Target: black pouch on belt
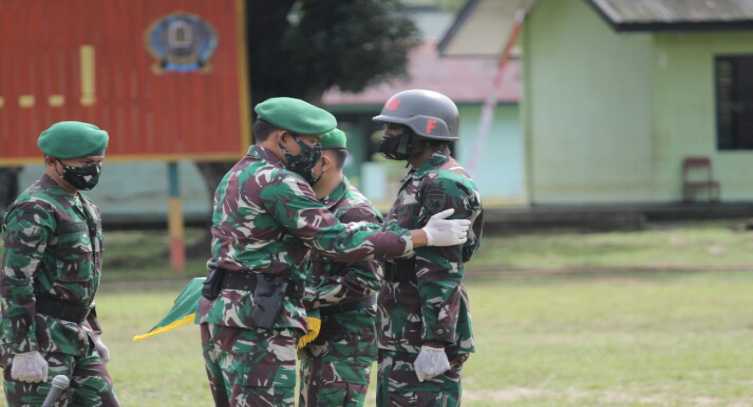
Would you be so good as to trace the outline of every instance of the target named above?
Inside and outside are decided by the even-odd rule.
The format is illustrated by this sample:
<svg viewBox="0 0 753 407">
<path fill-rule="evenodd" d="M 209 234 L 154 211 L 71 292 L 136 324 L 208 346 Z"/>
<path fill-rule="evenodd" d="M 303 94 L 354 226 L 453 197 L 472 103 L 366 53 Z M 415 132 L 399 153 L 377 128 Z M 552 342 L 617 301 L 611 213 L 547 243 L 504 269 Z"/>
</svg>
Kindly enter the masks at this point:
<svg viewBox="0 0 753 407">
<path fill-rule="evenodd" d="M 258 273 L 257 276 L 253 299 L 254 299 L 254 304 L 252 312 L 252 319 L 257 327 L 268 329 L 272 328 L 281 310 L 283 298 L 285 296 L 288 283 L 286 276 L 279 276 L 262 273 Z"/>
<path fill-rule="evenodd" d="M 217 268 L 211 268 L 206 279 L 203 284 L 202 291 L 202 295 L 206 298 L 210 300 L 216 299 L 219 295 L 222 289 L 222 285 L 224 278 L 225 270 Z"/>
</svg>

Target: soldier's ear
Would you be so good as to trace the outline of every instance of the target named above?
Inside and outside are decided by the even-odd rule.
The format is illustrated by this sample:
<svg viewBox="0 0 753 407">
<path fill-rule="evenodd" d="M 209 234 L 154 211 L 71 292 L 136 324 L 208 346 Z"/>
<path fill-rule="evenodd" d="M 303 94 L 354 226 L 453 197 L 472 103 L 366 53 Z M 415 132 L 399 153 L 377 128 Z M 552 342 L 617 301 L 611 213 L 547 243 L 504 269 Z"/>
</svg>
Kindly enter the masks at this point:
<svg viewBox="0 0 753 407">
<path fill-rule="evenodd" d="M 284 145 L 287 145 L 295 141 L 295 138 L 293 134 L 286 130 L 280 130 L 279 135 L 279 142 Z"/>
<path fill-rule="evenodd" d="M 323 152 L 320 159 L 321 163 L 321 169 L 322 173 L 323 173 L 329 170 L 329 169 L 332 164 L 332 160 L 324 153 Z"/>
</svg>

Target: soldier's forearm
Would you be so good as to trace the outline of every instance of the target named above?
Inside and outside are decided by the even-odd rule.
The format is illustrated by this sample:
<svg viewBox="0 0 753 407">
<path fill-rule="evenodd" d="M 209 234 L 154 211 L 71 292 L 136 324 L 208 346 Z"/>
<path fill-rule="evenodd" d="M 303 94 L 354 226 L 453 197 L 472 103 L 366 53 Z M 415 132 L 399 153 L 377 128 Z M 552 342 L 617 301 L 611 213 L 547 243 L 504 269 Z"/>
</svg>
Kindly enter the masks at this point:
<svg viewBox="0 0 753 407">
<path fill-rule="evenodd" d="M 428 242 L 425 230 L 420 229 L 415 230 L 410 231 L 414 249 L 427 246 L 427 242 Z"/>
<path fill-rule="evenodd" d="M 3 311 L 3 315 L 8 321 L 7 326 L 7 340 L 13 353 L 22 353 L 37 350 L 35 322 L 36 306 L 32 280 L 26 277 L 23 272 L 13 272 L 11 268 L 7 268 L 0 284 L 0 292 Z"/>
<path fill-rule="evenodd" d="M 361 295 L 369 294 L 377 292 L 381 287 L 383 275 L 380 265 L 376 265 L 372 267 L 353 269 L 350 270 L 343 280 L 343 284 L 352 292 Z"/>
</svg>

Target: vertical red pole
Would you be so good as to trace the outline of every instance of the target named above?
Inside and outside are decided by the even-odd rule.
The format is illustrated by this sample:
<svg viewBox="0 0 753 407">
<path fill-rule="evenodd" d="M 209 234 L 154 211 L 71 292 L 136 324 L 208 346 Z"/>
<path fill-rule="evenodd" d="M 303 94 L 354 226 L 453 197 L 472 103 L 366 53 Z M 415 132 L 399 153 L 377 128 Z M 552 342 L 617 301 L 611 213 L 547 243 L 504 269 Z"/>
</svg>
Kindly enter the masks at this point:
<svg viewBox="0 0 753 407">
<path fill-rule="evenodd" d="M 477 163 L 484 148 L 493 124 L 494 113 L 497 103 L 497 96 L 502 83 L 504 71 L 511 57 L 512 50 L 516 44 L 520 33 L 522 29 L 526 14 L 528 10 L 527 7 L 517 11 L 513 23 L 510 34 L 508 36 L 507 41 L 497 64 L 497 69 L 491 86 L 482 107 L 480 121 L 479 136 L 474 149 L 473 159 L 469 160 L 467 168 L 471 175 L 475 175 Z"/>
</svg>

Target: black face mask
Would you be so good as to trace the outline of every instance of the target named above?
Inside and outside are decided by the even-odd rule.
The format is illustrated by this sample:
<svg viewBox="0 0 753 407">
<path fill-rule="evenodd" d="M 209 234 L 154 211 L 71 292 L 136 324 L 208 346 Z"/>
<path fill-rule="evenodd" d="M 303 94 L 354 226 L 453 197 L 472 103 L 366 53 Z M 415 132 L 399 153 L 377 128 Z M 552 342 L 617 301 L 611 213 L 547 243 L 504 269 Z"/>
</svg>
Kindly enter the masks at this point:
<svg viewBox="0 0 753 407">
<path fill-rule="evenodd" d="M 62 178 L 67 182 L 77 189 L 82 190 L 91 190 L 97 185 L 101 171 L 101 164 L 91 164 L 79 167 L 67 166 L 61 162 L 60 163 L 63 167 L 63 171 Z"/>
<path fill-rule="evenodd" d="M 313 185 L 321 179 L 321 175 L 317 177 L 313 175 L 313 169 L 321 158 L 321 145 L 317 144 L 313 146 L 310 146 L 301 140 L 299 136 L 294 138 L 302 151 L 297 155 L 291 155 L 281 143 L 279 145 L 280 149 L 284 151 L 286 164 L 287 169 L 300 175 L 311 185 Z"/>
<path fill-rule="evenodd" d="M 414 135 L 411 131 L 404 130 L 400 132 L 401 133 L 389 135 L 385 132 L 385 133 L 379 147 L 378 151 L 384 154 L 386 158 L 394 160 L 407 160 L 413 155 Z"/>
</svg>

